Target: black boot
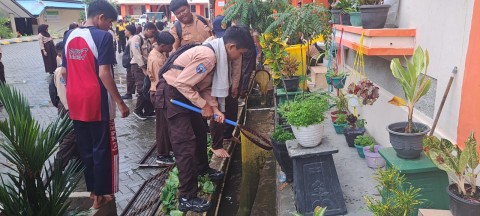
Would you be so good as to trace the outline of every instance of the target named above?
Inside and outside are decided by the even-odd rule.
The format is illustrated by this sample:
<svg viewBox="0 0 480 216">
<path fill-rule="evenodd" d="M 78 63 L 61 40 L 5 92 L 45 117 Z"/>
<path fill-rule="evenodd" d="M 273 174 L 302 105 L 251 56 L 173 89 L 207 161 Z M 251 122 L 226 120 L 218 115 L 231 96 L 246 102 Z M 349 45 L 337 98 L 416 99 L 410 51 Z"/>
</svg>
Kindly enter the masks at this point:
<svg viewBox="0 0 480 216">
<path fill-rule="evenodd" d="M 180 198 L 179 201 L 179 205 L 178 209 L 183 212 L 191 211 L 198 212 L 203 212 L 207 211 L 210 207 L 211 206 L 210 202 L 204 199 L 196 197 L 190 199 Z"/>
</svg>

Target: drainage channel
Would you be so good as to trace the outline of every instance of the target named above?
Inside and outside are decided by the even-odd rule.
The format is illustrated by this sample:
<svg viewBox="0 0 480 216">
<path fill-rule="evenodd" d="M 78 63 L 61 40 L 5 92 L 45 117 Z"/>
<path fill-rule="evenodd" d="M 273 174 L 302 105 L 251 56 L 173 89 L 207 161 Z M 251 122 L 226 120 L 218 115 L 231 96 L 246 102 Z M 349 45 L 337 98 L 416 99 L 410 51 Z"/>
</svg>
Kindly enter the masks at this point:
<svg viewBox="0 0 480 216">
<path fill-rule="evenodd" d="M 160 195 L 161 190 L 168 176 L 169 171 L 174 167 L 170 166 L 163 170 L 158 174 L 152 177 L 146 181 L 144 183 L 137 192 L 131 201 L 130 201 L 121 215 L 122 216 L 136 216 L 140 215 L 145 216 L 153 216 L 161 204 Z"/>
</svg>

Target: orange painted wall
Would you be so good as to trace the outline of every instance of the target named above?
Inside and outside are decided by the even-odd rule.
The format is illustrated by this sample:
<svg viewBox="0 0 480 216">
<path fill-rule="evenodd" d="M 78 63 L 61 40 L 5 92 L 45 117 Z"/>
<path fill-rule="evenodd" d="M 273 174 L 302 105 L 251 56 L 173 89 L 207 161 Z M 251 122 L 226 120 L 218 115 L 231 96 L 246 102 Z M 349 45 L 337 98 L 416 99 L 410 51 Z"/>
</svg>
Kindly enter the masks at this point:
<svg viewBox="0 0 480 216">
<path fill-rule="evenodd" d="M 478 59 L 480 56 L 480 1 L 475 1 L 474 5 L 469 43 L 467 53 L 462 89 L 461 101 L 457 135 L 457 142 L 463 146 L 464 142 L 472 130 L 476 133 L 477 141 L 480 141 L 480 93 L 480 62 Z"/>
<path fill-rule="evenodd" d="M 123 18 L 126 16 L 126 5 L 120 5 L 121 15 Z"/>
</svg>

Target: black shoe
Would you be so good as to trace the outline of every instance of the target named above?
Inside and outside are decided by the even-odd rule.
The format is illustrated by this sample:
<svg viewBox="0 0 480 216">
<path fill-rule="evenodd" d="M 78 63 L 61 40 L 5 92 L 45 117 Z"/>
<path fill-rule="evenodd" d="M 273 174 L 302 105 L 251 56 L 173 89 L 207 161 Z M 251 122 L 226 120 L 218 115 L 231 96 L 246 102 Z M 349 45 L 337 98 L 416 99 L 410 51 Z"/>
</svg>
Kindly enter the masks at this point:
<svg viewBox="0 0 480 216">
<path fill-rule="evenodd" d="M 210 179 L 210 180 L 215 182 L 218 181 L 222 180 L 224 177 L 224 172 L 215 170 L 216 169 L 209 168 L 207 171 L 200 175 L 204 176 L 202 175 L 207 175 Z"/>
<path fill-rule="evenodd" d="M 120 97 L 124 100 L 128 99 L 132 99 L 132 97 L 133 99 L 132 94 L 126 94 Z"/>
<path fill-rule="evenodd" d="M 169 155 L 170 156 L 157 156 L 156 161 L 158 164 L 167 165 L 173 165 L 175 162 L 173 157 Z"/>
<path fill-rule="evenodd" d="M 146 120 L 147 118 L 142 114 L 144 113 L 138 113 L 134 111 L 133 113 L 135 117 L 136 117 L 140 120 Z"/>
<path fill-rule="evenodd" d="M 183 212 L 192 211 L 196 212 L 198 213 L 207 211 L 210 207 L 211 206 L 210 202 L 206 200 L 201 198 L 196 197 L 188 200 L 183 198 L 180 198 L 179 200 L 179 204 L 178 209 Z"/>
<path fill-rule="evenodd" d="M 155 112 L 151 112 L 153 113 L 144 114 L 145 117 L 150 118 L 156 118 L 156 113 Z"/>
</svg>

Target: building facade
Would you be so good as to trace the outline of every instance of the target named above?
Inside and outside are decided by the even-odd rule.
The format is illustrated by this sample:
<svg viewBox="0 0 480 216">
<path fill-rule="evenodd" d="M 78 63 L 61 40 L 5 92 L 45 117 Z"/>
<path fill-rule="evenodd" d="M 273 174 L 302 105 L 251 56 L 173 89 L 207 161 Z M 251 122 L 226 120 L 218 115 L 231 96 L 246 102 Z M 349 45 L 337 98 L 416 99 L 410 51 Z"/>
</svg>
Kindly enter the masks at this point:
<svg viewBox="0 0 480 216">
<path fill-rule="evenodd" d="M 149 12 L 164 12 L 164 14 L 169 14 L 168 18 L 175 21 L 175 17 L 169 9 L 170 0 L 119 0 L 115 2 L 120 6 L 120 14 L 123 18 L 127 17 L 137 18 L 143 14 Z M 195 14 L 203 16 L 207 18 L 211 18 L 208 10 L 209 2 L 208 0 L 188 0 L 191 7 L 191 11 Z"/>
</svg>

